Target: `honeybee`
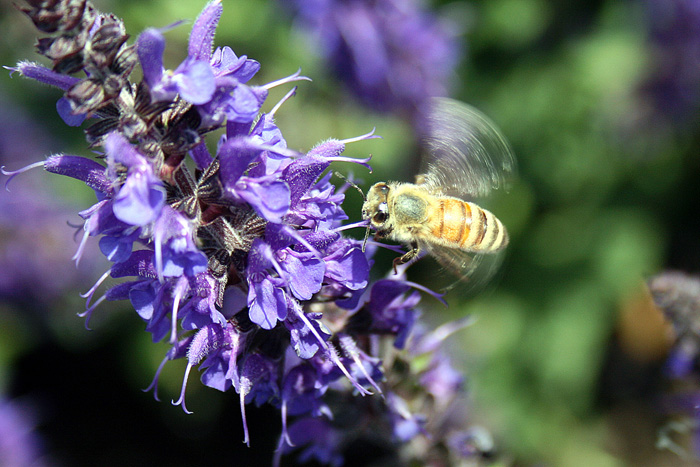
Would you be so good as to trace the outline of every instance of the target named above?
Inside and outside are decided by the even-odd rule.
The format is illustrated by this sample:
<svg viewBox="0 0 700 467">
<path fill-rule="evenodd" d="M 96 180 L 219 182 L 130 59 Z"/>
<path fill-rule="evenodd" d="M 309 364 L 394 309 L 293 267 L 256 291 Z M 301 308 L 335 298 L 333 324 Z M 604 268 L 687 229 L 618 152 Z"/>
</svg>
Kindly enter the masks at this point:
<svg viewBox="0 0 700 467">
<path fill-rule="evenodd" d="M 427 118 L 427 129 L 424 139 L 426 150 L 422 163 L 422 174 L 416 177 L 416 183 L 380 182 L 370 187 L 362 208 L 362 216 L 376 232 L 375 239 L 386 238 L 409 245 L 411 250 L 394 260 L 394 268 L 417 258 L 424 249 L 444 267 L 462 279 L 468 278 L 481 263 L 489 263 L 489 269 L 483 275 L 483 280 L 491 275 L 498 264 L 499 253 L 508 245 L 509 239 L 505 226 L 494 214 L 468 200 L 488 195 L 494 189 L 504 188 L 515 170 L 515 160 L 512 150 L 503 135 L 485 115 L 468 105 L 446 98 L 433 99 Z"/>
</svg>

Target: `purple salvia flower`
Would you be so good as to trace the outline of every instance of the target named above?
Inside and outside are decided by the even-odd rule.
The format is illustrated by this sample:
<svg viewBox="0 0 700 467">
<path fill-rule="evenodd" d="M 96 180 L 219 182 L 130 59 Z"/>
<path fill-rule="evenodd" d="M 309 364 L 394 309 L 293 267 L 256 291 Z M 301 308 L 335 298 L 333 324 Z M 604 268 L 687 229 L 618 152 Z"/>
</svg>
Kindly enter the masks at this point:
<svg viewBox="0 0 700 467">
<path fill-rule="evenodd" d="M 291 6 L 304 29 L 309 32 L 322 55 L 338 79 L 342 81 L 367 105 L 378 110 L 415 113 L 430 97 L 446 95 L 450 78 L 457 66 L 461 52 L 455 36 L 445 20 L 439 20 L 422 7 L 422 3 L 412 0 L 383 0 L 379 1 L 361 0 L 324 0 L 314 1 L 284 0 L 280 3 Z"/>
<path fill-rule="evenodd" d="M 210 101 L 215 91 L 215 82 L 214 75 L 209 65 L 208 61 L 191 57 L 186 58 L 174 71 L 166 71 L 163 66 L 163 53 L 165 49 L 165 39 L 160 31 L 153 29 L 148 29 L 141 34 L 137 42 L 137 49 L 140 61 L 144 74 L 144 79 L 150 90 L 152 98 L 156 101 L 164 101 L 171 100 L 178 95 L 192 104 L 204 104 Z"/>
<path fill-rule="evenodd" d="M 109 172 L 113 179 L 117 178 L 117 164 L 127 168 L 126 179 L 114 197 L 113 208 L 116 218 L 130 225 L 142 226 L 155 220 L 160 214 L 165 201 L 165 192 L 161 181 L 156 177 L 150 164 L 147 159 L 136 151 L 122 135 L 115 133 L 111 133 L 106 137 L 105 142 Z"/>
<path fill-rule="evenodd" d="M 659 116 L 668 117 L 679 122 L 688 121 L 700 107 L 700 54 L 700 5 L 697 0 L 646 0 L 649 42 L 653 49 L 652 74 L 643 85 L 641 91 L 650 101 Z"/>
<path fill-rule="evenodd" d="M 193 277 L 206 270 L 208 262 L 203 252 L 196 246 L 194 238 L 195 234 L 193 225 L 184 215 L 168 206 L 165 206 L 153 226 L 153 239 L 155 250 L 156 267 L 160 276 L 171 277 L 178 277 L 184 274 L 189 277 Z"/>
<path fill-rule="evenodd" d="M 270 274 L 269 270 L 274 268 L 271 247 L 261 239 L 255 239 L 249 255 L 247 273 L 249 284 L 248 307 L 251 321 L 265 329 L 271 329 L 276 326 L 278 320 L 284 320 L 287 315 L 287 305 L 286 294 L 284 289 L 285 279 L 280 277 L 274 277 Z"/>
<path fill-rule="evenodd" d="M 64 90 L 61 114 L 73 124 L 83 116 L 95 121 L 86 130 L 87 143 L 104 155 L 106 165 L 83 157 L 60 154 L 13 172 L 2 170 L 11 178 L 35 166 L 79 180 L 95 190 L 96 203 L 81 212 L 84 233 L 75 258 L 86 255 L 86 238 L 99 237 L 100 250 L 112 264 L 84 295 L 86 327 L 96 307 L 113 300 L 128 300 L 154 341 L 168 340 L 170 347 L 149 388 L 155 390 L 164 363 L 185 357 L 187 364 L 179 397 L 173 402 L 189 413 L 184 397 L 191 372 L 199 368 L 202 384 L 221 391 L 235 390 L 240 402 L 246 444 L 249 440 L 245 404 L 270 404 L 281 410 L 283 442 L 304 445 L 304 455 L 339 466 L 342 448 L 351 432 L 330 427 L 326 435 L 305 438 L 298 428 L 320 429 L 349 407 L 357 406 L 355 422 L 377 422 L 406 444 L 423 433 L 420 413 L 413 413 L 410 397 L 391 387 L 381 349 L 391 348 L 380 340 L 389 340 L 398 350 L 407 346 L 416 323 L 420 287 L 397 276 L 370 284 L 370 256 L 359 241 L 344 238 L 344 191 L 331 184 L 330 164 L 353 162 L 369 169 L 369 158 L 354 159 L 343 155 L 350 143 L 375 137 L 372 132 L 348 140 L 329 139 L 304 154 L 289 148 L 274 116 L 297 89 L 291 89 L 268 114 L 259 114 L 271 88 L 309 79 L 297 73 L 263 85 L 251 84 L 261 64 L 226 47 L 214 47 L 214 33 L 222 13 L 222 1 L 214 0 L 206 6 L 193 25 L 186 58 L 172 71 L 166 71 L 164 29 L 147 29 L 129 46 L 122 22 L 112 15 L 102 15 L 89 4 L 78 20 L 64 10 L 48 13 L 41 5 L 28 8 L 28 15 L 55 37 L 41 39 L 39 51 L 52 61 L 53 69 L 22 63 L 13 70 Z M 461 391 L 459 375 L 450 372 L 448 363 L 436 357 L 421 375 L 409 375 L 421 395 L 444 399 Z M 72 58 L 59 44 L 79 45 L 82 37 L 91 43 L 79 57 Z M 208 149 L 203 136 L 218 131 L 218 146 Z M 359 396 L 389 394 L 386 404 L 380 399 L 358 403 Z M 142 82 L 130 82 L 132 68 L 141 64 Z M 99 293 L 109 278 L 124 280 Z M 186 159 L 189 154 L 197 170 L 192 171 Z M 339 407 L 329 401 L 347 401 Z"/>
<path fill-rule="evenodd" d="M 4 397 L 0 397 L 0 463 L 7 467 L 15 467 L 30 466 L 39 467 L 47 465 L 42 457 L 43 445 L 42 440 L 36 430 L 36 423 L 34 409 L 28 403 L 17 400 L 8 400 Z"/>
</svg>

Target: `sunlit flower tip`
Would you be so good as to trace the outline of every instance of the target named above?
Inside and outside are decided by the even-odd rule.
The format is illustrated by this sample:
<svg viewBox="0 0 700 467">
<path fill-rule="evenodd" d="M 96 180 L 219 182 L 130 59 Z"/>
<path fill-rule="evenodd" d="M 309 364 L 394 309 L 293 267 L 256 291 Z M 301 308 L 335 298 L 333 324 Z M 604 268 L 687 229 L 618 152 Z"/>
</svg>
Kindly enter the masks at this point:
<svg viewBox="0 0 700 467">
<path fill-rule="evenodd" d="M 225 334 L 222 328 L 217 325 L 207 325 L 202 328 L 194 335 L 187 348 L 187 359 L 188 361 L 183 379 L 180 396 L 177 401 L 172 401 L 172 405 L 180 405 L 185 413 L 189 414 L 193 413 L 187 409 L 185 403 L 185 396 L 186 388 L 190 373 L 192 368 L 206 358 L 213 351 L 225 345 Z"/>
<path fill-rule="evenodd" d="M 475 317 L 470 315 L 441 325 L 430 332 L 424 332 L 414 338 L 412 345 L 411 352 L 416 355 L 437 351 L 441 347 L 445 340 L 453 334 L 471 325 L 476 321 Z"/>
<path fill-rule="evenodd" d="M 157 393 L 158 391 L 158 383 L 160 375 L 166 363 L 169 361 L 185 357 L 190 346 L 191 341 L 193 340 L 194 336 L 190 335 L 176 343 L 170 348 L 156 370 L 154 377 L 148 387 L 144 388 L 142 392 L 148 392 L 152 390 L 156 401 L 160 401 Z"/>
<path fill-rule="evenodd" d="M 358 378 L 365 379 L 376 390 L 378 394 L 383 394 L 382 390 L 375 380 L 375 378 L 383 378 L 384 374 L 381 368 L 382 363 L 381 359 L 371 357 L 364 352 L 360 350 L 354 340 L 349 335 L 342 335 L 339 339 L 341 348 L 346 355 L 348 355 L 355 364 L 353 367 L 358 373 Z M 368 366 L 370 369 L 368 372 Z"/>
<path fill-rule="evenodd" d="M 293 74 L 288 76 L 272 82 L 266 84 L 262 86 L 260 86 L 262 89 L 269 90 L 275 87 L 288 83 L 298 81 L 312 81 L 311 78 L 301 75 L 301 67 Z"/>
<path fill-rule="evenodd" d="M 14 67 L 3 67 L 10 71 L 10 75 L 15 72 L 19 72 L 23 76 L 60 89 L 64 91 L 68 91 L 76 84 L 81 81 L 80 79 L 69 75 L 58 73 L 48 68 L 33 62 L 25 61 L 21 61 Z"/>
<path fill-rule="evenodd" d="M 372 167 L 368 164 L 371 159 L 371 155 L 366 158 L 359 159 L 339 156 L 345 149 L 346 144 L 374 138 L 382 138 L 379 136 L 374 134 L 374 128 L 371 132 L 360 136 L 343 140 L 330 139 L 317 145 L 309 151 L 308 155 L 322 158 L 330 162 L 349 162 L 356 163 L 365 167 L 372 173 Z"/>
<path fill-rule="evenodd" d="M 4 175 L 9 177 L 6 182 L 5 185 L 6 190 L 9 191 L 9 187 L 8 186 L 11 180 L 16 176 L 23 173 L 35 168 L 44 166 L 44 161 L 39 161 L 34 163 L 33 163 L 22 168 L 14 171 L 9 171 L 5 169 L 5 166 L 0 167 L 0 172 Z"/>
<path fill-rule="evenodd" d="M 275 114 L 287 100 L 296 95 L 296 92 L 298 88 L 296 85 L 291 90 L 286 93 L 270 111 L 265 115 L 270 121 L 274 116 Z"/>
</svg>

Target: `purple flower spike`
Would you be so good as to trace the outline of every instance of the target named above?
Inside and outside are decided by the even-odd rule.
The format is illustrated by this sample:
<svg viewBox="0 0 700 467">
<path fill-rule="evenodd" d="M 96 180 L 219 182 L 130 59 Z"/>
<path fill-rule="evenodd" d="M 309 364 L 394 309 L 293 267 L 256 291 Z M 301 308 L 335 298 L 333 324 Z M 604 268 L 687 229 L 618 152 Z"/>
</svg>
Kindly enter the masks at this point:
<svg viewBox="0 0 700 467">
<path fill-rule="evenodd" d="M 87 238 L 99 237 L 99 250 L 112 264 L 85 294 L 85 327 L 98 307 L 115 300 L 128 301 L 154 342 L 167 341 L 170 346 L 149 387 L 157 398 L 158 377 L 168 360 L 187 359 L 181 388 L 173 403 L 187 413 L 186 392 L 192 373 L 199 371 L 205 387 L 238 393 L 246 445 L 250 442 L 245 406 L 268 404 L 278 409 L 283 428 L 276 463 L 298 446 L 302 459 L 340 466 L 344 453 L 370 425 L 377 440 L 410 464 L 427 465 L 428 459 L 410 453 L 430 453 L 430 462 L 447 465 L 460 454 L 446 441 L 465 431 L 460 410 L 451 411 L 464 389 L 463 379 L 439 348 L 444 339 L 465 324 L 461 320 L 428 333 L 419 323 L 421 293 L 439 296 L 401 276 L 370 282 L 373 247 L 364 252 L 362 242 L 343 237 L 345 229 L 366 227 L 366 222 L 348 223 L 343 204 L 348 183 L 338 189 L 332 182 L 332 164 L 352 162 L 370 170 L 370 157 L 354 159 L 343 155 L 349 143 L 376 138 L 374 131 L 349 139 L 328 139 L 304 154 L 291 148 L 275 119 L 298 89 L 292 83 L 310 80 L 300 72 L 263 84 L 251 82 L 262 65 L 224 45 L 216 47 L 213 39 L 223 11 L 221 0 L 210 1 L 193 24 L 186 56 L 174 70 L 165 69 L 166 30 L 184 23 L 143 31 L 131 45 L 123 23 L 116 16 L 99 13 L 89 1 L 32 2 L 23 10 L 49 37 L 39 39 L 37 51 L 51 61 L 51 69 L 23 61 L 12 70 L 64 91 L 56 107 L 68 125 L 79 125 L 89 117 L 91 125 L 85 129 L 89 149 L 99 154 L 97 160 L 62 153 L 15 171 L 1 171 L 10 178 L 36 167 L 81 181 L 95 191 L 96 201 L 81 211 L 83 234 L 74 259 L 88 255 Z M 356 2 L 322 1 L 312 12 L 346 11 L 348 24 L 363 27 L 336 40 L 364 46 L 346 53 L 376 67 L 356 75 L 366 79 L 392 69 L 393 62 L 375 47 L 383 38 L 402 37 L 402 53 L 427 44 L 420 39 L 434 37 L 416 29 L 421 23 L 384 24 L 391 30 L 380 29 Z M 260 112 L 272 87 L 287 86 L 285 94 L 265 115 Z M 397 0 L 386 0 L 395 18 L 412 19 L 395 11 Z M 132 82 L 131 71 L 141 63 L 141 82 Z M 431 413 L 413 413 L 429 399 Z M 386 81 L 379 78 L 374 89 L 384 89 Z M 204 135 L 218 135 L 216 147 Z M 440 449 L 412 449 L 414 443 Z"/>
<path fill-rule="evenodd" d="M 260 65 L 256 60 L 249 59 L 245 56 L 238 57 L 232 49 L 227 47 L 217 48 L 212 55 L 210 62 L 213 70 L 216 77 L 234 77 L 239 83 L 244 84 L 250 80 L 260 69 Z"/>
</svg>

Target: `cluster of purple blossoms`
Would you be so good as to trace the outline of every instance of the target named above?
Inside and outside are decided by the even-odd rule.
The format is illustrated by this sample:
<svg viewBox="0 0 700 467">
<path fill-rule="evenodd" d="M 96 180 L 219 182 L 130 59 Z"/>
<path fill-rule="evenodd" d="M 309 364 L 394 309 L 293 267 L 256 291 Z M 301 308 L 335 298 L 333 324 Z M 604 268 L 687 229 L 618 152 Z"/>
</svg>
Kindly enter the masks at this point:
<svg viewBox="0 0 700 467">
<path fill-rule="evenodd" d="M 28 0 L 26 12 L 38 29 L 52 36 L 38 40 L 38 51 L 53 62 L 51 68 L 24 61 L 9 70 L 64 90 L 56 109 L 66 123 L 75 126 L 91 121 L 85 132 L 90 147 L 98 149 L 100 161 L 62 153 L 16 171 L 2 171 L 12 177 L 35 167 L 80 180 L 95 191 L 97 203 L 82 212 L 84 234 L 75 256 L 76 262 L 83 254 L 87 237 L 99 237 L 99 249 L 113 264 L 86 294 L 85 323 L 103 301 L 129 300 L 155 341 L 167 340 L 171 345 L 150 387 L 157 397 L 158 375 L 166 362 L 181 358 L 188 360 L 181 393 L 177 402 L 186 412 L 185 391 L 190 371 L 197 366 L 204 384 L 224 392 L 232 388 L 239 394 L 246 444 L 249 438 L 245 416 L 245 404 L 272 404 L 280 409 L 282 430 L 279 453 L 304 445 L 303 457 L 340 465 L 348 438 L 334 428 L 312 437 L 315 429 L 334 423 L 341 408 L 332 402 L 344 397 L 365 401 L 364 409 L 377 416 L 376 404 L 381 405 L 393 444 L 399 445 L 420 436 L 428 437 L 430 417 L 414 415 L 431 407 L 409 405 L 419 388 L 444 414 L 462 388 L 461 378 L 436 350 L 446 333 L 415 335 L 419 290 L 431 292 L 396 275 L 370 284 L 371 247 L 366 253 L 361 242 L 343 237 L 345 214 L 341 206 L 345 194 L 330 183 L 332 161 L 354 162 L 367 167 L 368 159 L 352 159 L 341 156 L 347 143 L 373 137 L 372 133 L 348 140 L 327 140 L 305 154 L 289 149 L 273 117 L 283 103 L 296 92 L 293 88 L 269 113 L 260 113 L 270 88 L 306 78 L 298 74 L 261 86 L 247 84 L 260 68 L 259 63 L 226 47 L 213 49 L 213 38 L 222 10 L 221 0 L 209 2 L 193 25 L 186 59 L 174 70 L 164 69 L 165 30 L 147 29 L 130 46 L 121 19 L 98 11 L 86 0 Z M 392 377 L 380 350 L 387 337 L 399 349 L 431 357 L 429 367 L 409 372 L 410 362 L 403 365 L 404 375 Z M 468 433 L 440 425 L 440 433 L 430 440 L 436 447 L 447 433 L 452 437 L 441 451 L 467 456 L 478 454 Z M 213 154 L 204 142 L 205 134 L 222 131 Z M 106 278 L 129 278 L 96 297 Z M 397 389 L 407 374 L 416 374 L 410 391 Z M 138 64 L 144 78 L 134 85 L 128 78 Z M 357 398 L 379 392 L 384 398 Z M 464 426 L 462 416 L 453 426 Z"/>
<path fill-rule="evenodd" d="M 380 111 L 403 112 L 413 116 L 431 97 L 447 95 L 450 80 L 458 63 L 461 52 L 459 44 L 447 22 L 436 17 L 414 0 L 279 0 L 292 9 L 301 26 L 315 37 L 313 42 L 322 48 L 321 53 L 338 79 L 344 82 L 367 106 Z"/>
</svg>

